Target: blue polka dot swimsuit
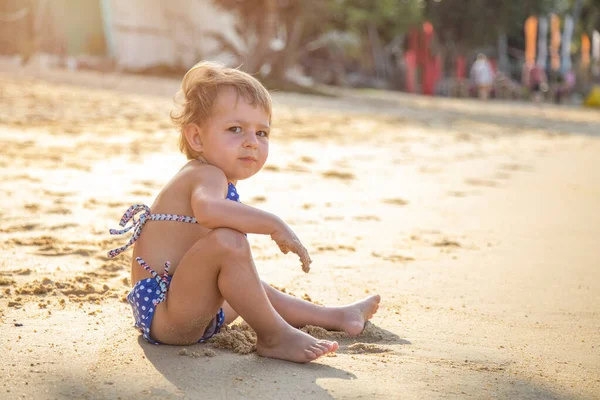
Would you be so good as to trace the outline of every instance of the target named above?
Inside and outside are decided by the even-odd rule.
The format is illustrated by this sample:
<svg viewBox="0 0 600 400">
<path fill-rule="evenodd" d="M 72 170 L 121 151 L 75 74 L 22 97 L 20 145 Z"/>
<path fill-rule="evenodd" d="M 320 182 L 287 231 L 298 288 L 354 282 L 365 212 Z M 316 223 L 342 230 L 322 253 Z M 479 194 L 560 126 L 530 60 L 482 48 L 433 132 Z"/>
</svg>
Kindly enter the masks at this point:
<svg viewBox="0 0 600 400">
<path fill-rule="evenodd" d="M 170 267 L 170 262 L 165 262 L 164 274 L 160 275 L 149 266 L 140 256 L 136 258 L 138 264 L 151 274 L 152 278 L 143 279 L 137 282 L 127 296 L 127 301 L 131 305 L 135 321 L 135 326 L 147 341 L 154 344 L 161 344 L 150 337 L 150 327 L 157 305 L 165 301 L 168 291 L 172 276 L 168 274 Z M 141 204 L 131 205 L 122 218 L 119 225 L 125 228 L 121 230 L 110 229 L 110 234 L 124 234 L 133 228 L 133 233 L 129 241 L 124 246 L 108 251 L 108 257 L 113 258 L 126 250 L 138 240 L 144 225 L 148 220 L 161 221 L 175 221 L 189 223 L 197 223 L 196 219 L 192 217 L 173 214 L 152 214 L 148 206 Z M 209 324 L 199 342 L 204 342 L 217 333 L 223 324 L 225 319 L 222 307 Z M 234 185 L 229 182 L 227 199 L 239 202 L 239 196 Z M 131 225 L 126 227 L 129 221 L 133 221 Z"/>
</svg>

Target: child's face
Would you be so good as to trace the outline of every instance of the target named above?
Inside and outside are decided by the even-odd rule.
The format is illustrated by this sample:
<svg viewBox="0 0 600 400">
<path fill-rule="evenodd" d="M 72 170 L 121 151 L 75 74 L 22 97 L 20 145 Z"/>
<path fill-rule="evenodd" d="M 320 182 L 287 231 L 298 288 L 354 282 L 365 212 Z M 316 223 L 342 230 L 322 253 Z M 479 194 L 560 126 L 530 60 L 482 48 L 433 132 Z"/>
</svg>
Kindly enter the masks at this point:
<svg viewBox="0 0 600 400">
<path fill-rule="evenodd" d="M 202 154 L 207 162 L 223 170 L 228 179 L 234 182 L 251 177 L 259 171 L 265 163 L 268 156 L 270 127 L 268 114 L 262 107 L 250 105 L 244 98 L 238 96 L 237 92 L 231 88 L 224 88 L 220 90 L 214 105 L 212 114 L 201 128 L 202 148 Z"/>
</svg>

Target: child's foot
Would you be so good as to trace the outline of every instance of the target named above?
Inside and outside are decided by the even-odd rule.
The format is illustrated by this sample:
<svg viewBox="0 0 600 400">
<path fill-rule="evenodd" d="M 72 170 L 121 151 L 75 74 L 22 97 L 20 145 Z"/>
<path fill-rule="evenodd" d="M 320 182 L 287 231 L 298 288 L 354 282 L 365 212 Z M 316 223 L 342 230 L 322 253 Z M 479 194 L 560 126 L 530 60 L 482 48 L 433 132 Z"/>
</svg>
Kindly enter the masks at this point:
<svg viewBox="0 0 600 400">
<path fill-rule="evenodd" d="M 301 363 L 311 362 L 319 357 L 331 352 L 335 352 L 339 347 L 337 342 L 333 341 L 319 340 L 293 327 L 289 327 L 279 334 L 263 341 L 259 336 L 256 346 L 257 352 L 260 356 L 281 359 Z"/>
<path fill-rule="evenodd" d="M 341 324 L 341 330 L 345 332 L 351 337 L 358 336 L 363 330 L 366 322 L 375 314 L 379 307 L 380 297 L 379 295 L 374 295 L 346 306 L 342 307 L 343 313 L 343 318 Z"/>
</svg>

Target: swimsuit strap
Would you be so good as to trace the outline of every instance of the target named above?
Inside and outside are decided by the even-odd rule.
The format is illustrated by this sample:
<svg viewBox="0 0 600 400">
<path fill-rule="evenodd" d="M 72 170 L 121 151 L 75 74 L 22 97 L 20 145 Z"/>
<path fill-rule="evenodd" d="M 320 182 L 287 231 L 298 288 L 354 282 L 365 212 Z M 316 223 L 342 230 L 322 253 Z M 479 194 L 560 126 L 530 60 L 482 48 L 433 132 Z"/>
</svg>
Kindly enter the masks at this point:
<svg viewBox="0 0 600 400">
<path fill-rule="evenodd" d="M 162 275 L 160 275 L 150 267 L 147 264 L 141 257 L 137 257 L 136 260 L 140 266 L 141 266 L 152 275 L 152 276 L 157 282 L 160 288 L 160 295 L 157 291 L 158 297 L 153 299 L 153 305 L 155 306 L 164 301 L 168 290 L 169 283 L 168 274 L 170 267 L 170 262 L 166 261 L 164 271 Z M 150 289 L 147 290 L 150 291 Z"/>
<path fill-rule="evenodd" d="M 226 198 L 233 201 L 240 202 L 240 197 L 233 183 L 229 182 L 228 185 L 228 192 Z"/>
<path fill-rule="evenodd" d="M 124 246 L 111 250 L 107 254 L 108 258 L 113 258 L 126 250 L 138 240 L 144 225 L 148 220 L 161 221 L 172 221 L 198 224 L 197 220 L 193 217 L 174 214 L 151 214 L 150 208 L 143 204 L 135 204 L 128 208 L 118 224 L 125 228 L 120 230 L 110 229 L 109 231 L 111 235 L 119 235 L 124 234 L 134 228 L 132 236 Z M 228 187 L 227 199 L 233 201 L 240 202 L 238 193 L 233 183 L 229 182 Z M 126 225 L 131 221 L 132 223 L 127 228 Z M 138 218 L 135 217 L 139 214 Z"/>
<path fill-rule="evenodd" d="M 141 257 L 137 257 L 136 260 L 140 266 L 141 266 L 152 275 L 153 278 L 162 280 L 163 282 L 168 284 L 168 274 L 170 267 L 171 266 L 169 261 L 165 262 L 165 266 L 163 274 L 159 276 L 159 274 L 154 270 L 150 267 L 148 265 Z"/>
<path fill-rule="evenodd" d="M 191 223 L 196 224 L 197 220 L 193 217 L 186 216 L 174 214 L 151 214 L 150 216 L 150 220 L 161 221 L 171 221 Z"/>
<path fill-rule="evenodd" d="M 126 228 L 121 230 L 111 229 L 109 231 L 111 235 L 120 235 L 126 233 L 133 228 L 135 228 L 131 237 L 127 243 L 124 246 L 108 251 L 108 258 L 113 258 L 129 248 L 133 244 L 138 240 L 144 225 L 148 220 L 163 221 L 173 221 L 197 224 L 196 218 L 174 214 L 151 214 L 150 208 L 148 206 L 141 204 L 134 204 L 124 214 L 120 221 L 119 225 Z M 130 221 L 132 222 L 130 226 L 125 227 Z M 139 214 L 138 218 L 135 216 Z"/>
</svg>

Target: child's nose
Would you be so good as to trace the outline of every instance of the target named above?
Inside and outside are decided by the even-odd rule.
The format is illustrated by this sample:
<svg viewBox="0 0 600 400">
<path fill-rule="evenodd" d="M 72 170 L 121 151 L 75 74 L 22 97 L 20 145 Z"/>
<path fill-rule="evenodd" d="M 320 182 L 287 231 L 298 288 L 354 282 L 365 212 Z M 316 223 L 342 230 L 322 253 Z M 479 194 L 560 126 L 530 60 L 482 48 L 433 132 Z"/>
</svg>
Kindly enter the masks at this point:
<svg viewBox="0 0 600 400">
<path fill-rule="evenodd" d="M 249 147 L 256 148 L 258 145 L 258 140 L 256 136 L 256 132 L 252 131 L 246 135 L 245 145 Z"/>
</svg>

